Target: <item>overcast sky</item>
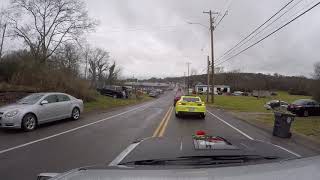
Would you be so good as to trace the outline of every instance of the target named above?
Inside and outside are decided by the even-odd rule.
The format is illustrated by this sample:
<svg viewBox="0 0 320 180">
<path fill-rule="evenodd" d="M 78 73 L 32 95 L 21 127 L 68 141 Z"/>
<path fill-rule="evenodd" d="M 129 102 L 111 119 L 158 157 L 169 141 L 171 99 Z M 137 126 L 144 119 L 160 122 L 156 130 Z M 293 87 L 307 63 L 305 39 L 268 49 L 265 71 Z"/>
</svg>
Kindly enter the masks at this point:
<svg viewBox="0 0 320 180">
<path fill-rule="evenodd" d="M 206 68 L 206 56 L 210 51 L 209 30 L 199 25 L 191 25 L 186 22 L 194 22 L 208 25 L 208 15 L 201 13 L 205 10 L 210 10 L 222 12 L 227 8 L 228 14 L 214 32 L 215 57 L 217 58 L 243 38 L 277 11 L 290 0 L 287 0 L 208 0 L 86 0 L 88 11 L 91 17 L 98 19 L 100 23 L 95 32 L 88 35 L 87 39 L 94 46 L 104 48 L 110 52 L 111 56 L 122 68 L 122 74 L 127 77 L 135 76 L 140 78 L 153 77 L 182 76 L 187 70 L 186 62 L 191 62 L 191 69 L 196 69 L 199 75 Z M 319 6 L 263 42 L 222 65 L 227 70 L 239 69 L 244 72 L 278 73 L 288 75 L 301 75 L 310 76 L 313 70 L 313 64 L 320 60 L 319 48 L 320 44 L 320 6 Z M 295 13 L 300 11 L 314 0 L 301 0 L 301 2 L 274 25 L 281 25 Z M 269 32 L 277 26 L 272 26 L 266 31 Z M 294 0 L 289 8 L 296 3 L 300 0 Z"/>
</svg>

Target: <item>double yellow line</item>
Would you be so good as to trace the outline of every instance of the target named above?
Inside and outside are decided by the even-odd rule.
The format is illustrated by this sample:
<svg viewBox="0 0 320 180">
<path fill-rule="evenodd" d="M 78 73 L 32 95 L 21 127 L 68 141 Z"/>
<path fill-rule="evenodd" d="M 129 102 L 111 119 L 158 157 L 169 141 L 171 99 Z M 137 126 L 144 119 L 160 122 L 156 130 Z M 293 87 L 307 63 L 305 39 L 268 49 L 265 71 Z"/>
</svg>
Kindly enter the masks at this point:
<svg viewBox="0 0 320 180">
<path fill-rule="evenodd" d="M 153 134 L 152 138 L 153 137 L 161 137 L 163 136 L 166 129 L 168 123 L 171 117 L 171 115 L 173 110 L 173 106 L 171 106 L 166 113 L 164 117 L 161 121 L 157 128 Z"/>
</svg>

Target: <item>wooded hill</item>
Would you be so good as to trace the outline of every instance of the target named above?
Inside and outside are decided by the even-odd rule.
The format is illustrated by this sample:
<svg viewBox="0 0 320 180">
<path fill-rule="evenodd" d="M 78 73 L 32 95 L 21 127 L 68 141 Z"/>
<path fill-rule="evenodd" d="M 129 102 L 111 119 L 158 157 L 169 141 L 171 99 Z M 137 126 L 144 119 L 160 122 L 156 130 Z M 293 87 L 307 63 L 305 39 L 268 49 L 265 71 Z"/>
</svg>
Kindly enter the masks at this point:
<svg viewBox="0 0 320 180">
<path fill-rule="evenodd" d="M 313 88 L 313 84 L 317 82 L 315 80 L 304 77 L 288 76 L 279 75 L 279 74 L 270 75 L 258 73 L 259 74 L 253 73 L 241 73 L 235 72 L 237 73 L 231 72 L 233 73 L 220 73 L 215 75 L 215 84 L 223 85 L 227 85 L 231 86 L 232 91 L 240 90 L 241 91 L 264 90 L 278 90 L 287 91 L 292 94 L 311 95 Z M 187 77 L 169 77 L 161 79 L 153 78 L 144 81 L 151 82 L 167 82 L 184 83 L 184 78 L 187 83 Z M 196 75 L 190 76 L 190 85 L 194 86 L 199 83 L 207 84 L 207 77 L 206 73 L 201 75 Z"/>
</svg>

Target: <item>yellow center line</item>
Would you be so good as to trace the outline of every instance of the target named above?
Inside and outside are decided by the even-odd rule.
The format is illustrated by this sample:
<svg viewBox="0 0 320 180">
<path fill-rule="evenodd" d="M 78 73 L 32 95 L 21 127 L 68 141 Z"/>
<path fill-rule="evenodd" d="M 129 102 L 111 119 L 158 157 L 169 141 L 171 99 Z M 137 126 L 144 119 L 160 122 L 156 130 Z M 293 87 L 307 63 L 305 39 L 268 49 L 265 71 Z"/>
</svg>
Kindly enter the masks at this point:
<svg viewBox="0 0 320 180">
<path fill-rule="evenodd" d="M 166 113 L 164 117 L 161 121 L 157 128 L 153 134 L 152 138 L 153 137 L 157 137 L 166 119 L 169 114 L 170 110 L 172 107 L 170 107 Z"/>
<path fill-rule="evenodd" d="M 159 137 L 162 137 L 163 136 L 169 121 L 171 119 L 171 115 L 173 110 L 173 107 L 171 107 L 169 115 L 168 115 L 166 120 L 159 134 Z"/>
</svg>

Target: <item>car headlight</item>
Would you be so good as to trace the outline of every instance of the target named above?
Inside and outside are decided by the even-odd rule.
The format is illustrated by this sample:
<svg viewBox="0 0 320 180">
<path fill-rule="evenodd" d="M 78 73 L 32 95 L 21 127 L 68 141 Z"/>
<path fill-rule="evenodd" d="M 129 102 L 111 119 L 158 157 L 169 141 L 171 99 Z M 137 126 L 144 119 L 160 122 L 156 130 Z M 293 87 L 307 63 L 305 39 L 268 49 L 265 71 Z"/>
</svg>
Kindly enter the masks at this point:
<svg viewBox="0 0 320 180">
<path fill-rule="evenodd" d="M 12 117 L 16 116 L 19 112 L 19 110 L 12 110 L 14 111 L 10 111 L 4 115 L 7 117 Z"/>
</svg>

